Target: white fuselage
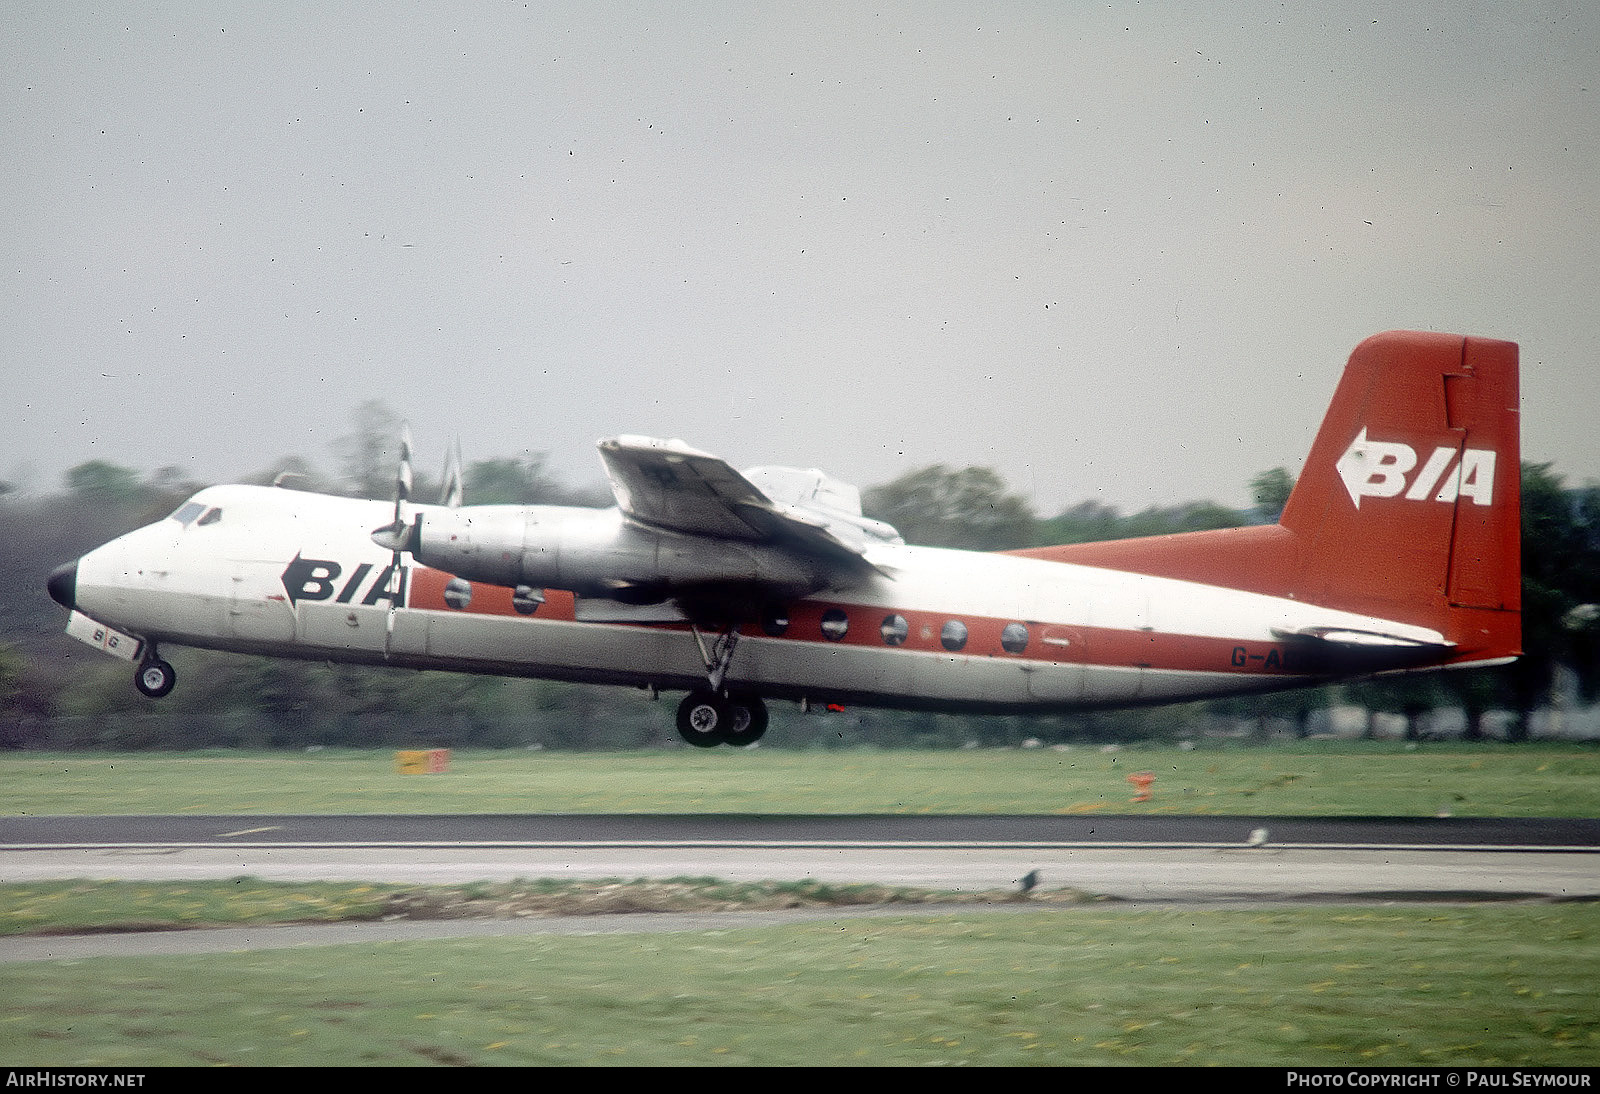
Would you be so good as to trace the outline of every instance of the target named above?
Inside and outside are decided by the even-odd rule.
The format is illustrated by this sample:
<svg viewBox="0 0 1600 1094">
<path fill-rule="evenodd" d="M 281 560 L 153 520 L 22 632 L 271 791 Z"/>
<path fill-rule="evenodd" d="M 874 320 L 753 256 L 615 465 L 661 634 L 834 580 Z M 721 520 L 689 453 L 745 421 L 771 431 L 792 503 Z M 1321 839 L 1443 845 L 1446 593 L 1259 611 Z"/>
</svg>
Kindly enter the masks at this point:
<svg viewBox="0 0 1600 1094">
<path fill-rule="evenodd" d="M 1387 633 L 1426 643 L 1441 640 L 1436 631 L 1284 599 L 1189 582 L 1016 556 L 881 544 L 868 551 L 875 570 L 853 582 L 780 606 L 784 624 L 745 627 L 727 673 L 728 684 L 767 697 L 943 710 L 1044 711 L 1170 701 L 1303 685 L 1316 679 L 1287 668 L 1282 634 L 1324 628 Z M 263 487 L 221 486 L 195 495 L 186 521 L 171 518 L 132 532 L 80 558 L 76 574 L 76 608 L 101 623 L 151 641 L 275 656 L 536 677 L 678 690 L 705 686 L 706 668 L 696 636 L 686 622 L 600 621 L 570 594 L 551 589 L 533 603 L 504 587 L 451 581 L 451 577 L 375 546 L 369 533 L 393 516 L 392 505 Z"/>
</svg>

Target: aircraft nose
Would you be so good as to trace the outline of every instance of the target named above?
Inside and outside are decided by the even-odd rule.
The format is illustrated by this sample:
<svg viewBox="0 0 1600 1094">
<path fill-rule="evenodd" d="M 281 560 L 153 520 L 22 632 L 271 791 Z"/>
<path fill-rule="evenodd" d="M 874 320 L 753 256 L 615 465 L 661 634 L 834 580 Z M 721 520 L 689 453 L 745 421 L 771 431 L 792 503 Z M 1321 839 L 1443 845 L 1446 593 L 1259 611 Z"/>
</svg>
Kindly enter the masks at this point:
<svg viewBox="0 0 1600 1094">
<path fill-rule="evenodd" d="M 62 606 L 71 609 L 75 609 L 75 601 L 78 563 L 75 561 L 58 567 L 52 572 L 47 580 L 46 587 L 52 599 Z"/>
</svg>

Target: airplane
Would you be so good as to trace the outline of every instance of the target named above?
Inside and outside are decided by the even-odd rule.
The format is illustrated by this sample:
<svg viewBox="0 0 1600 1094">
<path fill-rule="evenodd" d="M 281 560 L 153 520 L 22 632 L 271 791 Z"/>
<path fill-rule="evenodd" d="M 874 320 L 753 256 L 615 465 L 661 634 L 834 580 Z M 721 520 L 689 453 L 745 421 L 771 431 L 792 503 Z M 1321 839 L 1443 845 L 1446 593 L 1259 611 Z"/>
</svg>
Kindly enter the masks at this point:
<svg viewBox="0 0 1600 1094">
<path fill-rule="evenodd" d="M 862 515 L 858 490 L 817 470 L 767 467 L 744 471 L 680 441 L 619 435 L 598 445 L 616 503 L 612 508 L 461 504 L 457 461 L 442 504 L 412 501 L 409 442 L 403 443 L 393 502 L 335 497 L 276 486 L 222 485 L 202 489 L 166 519 L 124 535 L 53 571 L 47 591 L 71 612 L 66 633 L 136 665 L 135 686 L 153 699 L 171 692 L 177 678 L 161 647 L 188 646 L 268 656 L 542 678 L 687 692 L 677 711 L 677 732 L 693 746 L 751 745 L 768 729 L 767 700 L 975 713 L 1045 714 L 1265 692 L 1396 672 L 1505 664 L 1521 654 L 1518 347 L 1512 342 L 1437 333 L 1389 332 L 1365 340 L 1352 353 L 1278 524 L 989 553 L 906 545 L 893 527 Z"/>
</svg>

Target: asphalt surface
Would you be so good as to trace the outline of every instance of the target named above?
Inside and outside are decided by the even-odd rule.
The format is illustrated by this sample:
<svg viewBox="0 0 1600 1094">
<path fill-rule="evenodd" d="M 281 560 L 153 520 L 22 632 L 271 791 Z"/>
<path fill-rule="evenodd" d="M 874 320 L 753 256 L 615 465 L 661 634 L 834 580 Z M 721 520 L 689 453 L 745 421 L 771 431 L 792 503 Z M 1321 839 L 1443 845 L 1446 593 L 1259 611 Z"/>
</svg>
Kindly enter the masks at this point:
<svg viewBox="0 0 1600 1094">
<path fill-rule="evenodd" d="M 1249 845 L 1255 833 L 1264 828 L 1275 845 L 1338 848 L 1406 847 L 1600 850 L 1600 818 L 1502 818 L 1158 816 L 1013 815 L 457 814 L 441 815 L 12 816 L 0 818 L 0 850 L 26 846 L 241 845 L 310 844 L 327 846 L 452 844 L 457 846 L 566 845 L 599 842 L 659 846 L 675 844 L 880 845 L 898 843 L 962 846 L 1102 846 L 1233 847 Z"/>
</svg>

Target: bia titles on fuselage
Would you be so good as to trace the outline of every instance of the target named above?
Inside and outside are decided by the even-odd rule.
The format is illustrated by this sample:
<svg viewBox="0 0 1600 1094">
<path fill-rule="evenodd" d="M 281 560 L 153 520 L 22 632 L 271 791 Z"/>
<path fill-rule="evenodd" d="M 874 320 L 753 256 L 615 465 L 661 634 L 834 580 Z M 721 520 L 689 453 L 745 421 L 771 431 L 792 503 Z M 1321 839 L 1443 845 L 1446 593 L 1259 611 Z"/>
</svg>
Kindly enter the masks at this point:
<svg viewBox="0 0 1600 1094">
<path fill-rule="evenodd" d="M 623 436 L 600 443 L 615 507 L 490 506 L 412 502 L 407 443 L 393 502 L 355 500 L 274 487 L 227 485 L 203 489 L 169 518 L 116 539 L 52 573 L 48 591 L 71 612 L 67 633 L 135 664 L 135 685 L 154 698 L 170 692 L 176 676 L 161 646 L 199 647 L 261 655 L 555 679 L 688 692 L 678 711 L 678 731 L 694 745 L 750 744 L 767 729 L 766 700 L 1020 714 L 1160 703 L 1313 685 L 1372 674 L 1503 663 L 1520 654 L 1518 353 L 1514 343 L 1434 333 L 1393 332 L 1368 339 L 1354 350 L 1281 519 L 1276 525 L 994 553 L 907 546 L 893 528 L 862 515 L 857 490 L 814 470 L 760 468 L 742 472 L 682 442 Z"/>
</svg>

